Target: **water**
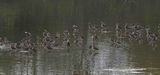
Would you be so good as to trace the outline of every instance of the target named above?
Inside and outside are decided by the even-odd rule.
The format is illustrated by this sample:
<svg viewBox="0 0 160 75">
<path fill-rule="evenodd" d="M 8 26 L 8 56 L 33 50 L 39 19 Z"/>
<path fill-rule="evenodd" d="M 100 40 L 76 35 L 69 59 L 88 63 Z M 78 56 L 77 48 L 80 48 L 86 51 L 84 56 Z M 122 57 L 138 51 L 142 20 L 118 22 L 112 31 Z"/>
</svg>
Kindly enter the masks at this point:
<svg viewBox="0 0 160 75">
<path fill-rule="evenodd" d="M 125 41 L 122 42 L 120 47 L 115 47 L 111 46 L 112 42 L 111 43 L 109 35 L 114 35 L 114 33 L 109 34 L 98 37 L 101 38 L 96 43 L 99 50 L 91 50 L 88 48 L 92 41 L 91 37 L 87 37 L 88 35 L 88 23 L 92 22 L 96 24 L 100 21 L 104 21 L 112 29 L 114 29 L 113 24 L 120 23 L 124 24 L 126 23 L 133 24 L 131 23 L 143 25 L 150 28 L 152 32 L 158 31 L 157 25 L 160 23 L 160 9 L 159 11 L 160 6 L 159 4 L 160 0 L 148 1 L 150 0 L 67 0 L 69 1 L 63 0 L 0 0 L 0 36 L 6 37 L 13 42 L 19 41 L 24 36 L 24 32 L 27 31 L 31 32 L 33 35 L 33 41 L 37 35 L 43 36 L 42 35 L 43 30 L 46 29 L 51 32 L 62 32 L 67 29 L 72 32 L 71 28 L 73 24 L 78 25 L 81 31 L 81 34 L 85 35 L 85 42 L 83 47 L 78 47 L 74 46 L 70 48 L 66 49 L 60 49 L 52 50 L 40 49 L 34 54 L 22 52 L 23 53 L 11 53 L 9 49 L 1 50 L 0 55 L 0 75 L 72 75 L 74 71 L 82 74 L 80 75 L 160 75 L 160 54 L 159 47 L 155 49 L 145 44 L 138 44 L 135 42 L 129 43 Z M 5 47 L 3 44 L 0 48 L 1 49 Z"/>
<path fill-rule="evenodd" d="M 50 50 L 42 49 L 38 49 L 37 53 L 32 53 L 34 54 L 28 53 L 12 53 L 4 51 L 3 50 L 0 54 L 0 74 L 3 75 L 72 75 L 74 71 L 78 71 L 84 75 L 159 75 L 160 73 L 160 62 L 159 53 L 160 51 L 152 49 L 151 47 L 148 47 L 144 45 L 141 45 L 145 47 L 134 46 L 136 45 L 134 44 L 130 45 L 130 44 L 118 48 L 111 46 L 111 42 L 108 40 L 111 39 L 106 37 L 106 38 L 102 37 L 97 43 L 97 48 L 98 46 L 99 50 L 90 50 L 87 45 L 89 45 L 91 41 L 91 38 L 88 38 L 88 42 L 84 48 L 81 48 L 74 46 L 70 48 L 66 49 L 60 49 Z M 121 44 L 126 44 L 125 42 Z"/>
</svg>

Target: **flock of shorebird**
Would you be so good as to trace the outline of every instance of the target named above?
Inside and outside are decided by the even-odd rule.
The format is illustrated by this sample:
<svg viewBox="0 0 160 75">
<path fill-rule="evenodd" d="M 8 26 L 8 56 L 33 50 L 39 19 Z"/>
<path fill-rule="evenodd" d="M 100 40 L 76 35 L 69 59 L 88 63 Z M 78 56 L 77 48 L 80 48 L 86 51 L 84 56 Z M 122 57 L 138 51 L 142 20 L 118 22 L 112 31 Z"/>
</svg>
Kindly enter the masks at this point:
<svg viewBox="0 0 160 75">
<path fill-rule="evenodd" d="M 154 32 L 151 28 L 144 25 L 136 24 L 131 24 L 125 23 L 127 24 L 121 24 L 117 23 L 113 25 L 107 25 L 103 22 L 100 22 L 99 25 L 94 25 L 90 23 L 89 28 L 90 33 L 94 36 L 100 36 L 94 33 L 103 34 L 109 33 L 114 34 L 114 35 L 110 37 L 111 39 L 110 41 L 112 42 L 111 46 L 118 47 L 119 47 L 119 46 L 122 42 L 127 41 L 130 43 L 137 43 L 139 45 L 146 44 L 152 47 L 152 48 L 156 48 L 158 46 L 159 42 L 159 39 L 160 35 L 159 37 L 160 31 L 160 25 L 157 25 L 157 30 L 154 30 Z"/>
<path fill-rule="evenodd" d="M 7 50 L 12 51 L 25 52 L 36 51 L 38 49 L 46 49 L 50 50 L 55 49 L 63 49 L 68 48 L 74 45 L 80 47 L 82 47 L 83 42 L 83 38 L 84 39 L 79 30 L 79 27 L 77 25 L 73 25 L 72 27 L 73 29 L 72 34 L 67 30 L 63 31 L 63 32 L 61 35 L 59 32 L 53 33 L 50 32 L 45 29 L 43 33 L 43 37 L 38 37 L 37 35 L 36 40 L 37 41 L 33 42 L 32 35 L 30 32 L 25 32 L 25 37 L 23 38 L 19 41 L 15 43 L 10 42 L 6 37 L 4 38 L 0 37 L 0 50 Z"/>
<path fill-rule="evenodd" d="M 68 48 L 74 45 L 74 46 L 83 47 L 84 37 L 80 31 L 79 27 L 77 25 L 73 25 L 72 28 L 72 32 L 70 32 L 67 30 L 66 30 L 62 33 L 57 33 L 59 32 L 53 33 L 52 33 L 48 31 L 45 29 L 43 33 L 43 37 L 37 37 L 35 42 L 32 41 L 32 34 L 29 32 L 25 32 L 25 36 L 22 40 L 15 43 L 13 43 L 7 40 L 7 39 L 5 36 L 4 38 L 0 37 L 0 50 L 4 49 L 14 51 L 23 51 L 21 52 L 35 51 L 37 48 L 42 49 L 40 48 L 51 49 L 55 49 Z M 122 39 L 126 39 L 130 41 L 131 42 L 135 42 L 135 40 L 138 44 L 149 43 L 147 44 L 153 47 L 157 47 L 159 39 L 158 33 L 156 32 L 151 32 L 150 28 L 148 28 L 144 26 L 137 24 L 123 24 L 125 25 L 120 24 L 116 24 L 111 27 L 110 25 L 110 27 L 103 22 L 100 22 L 99 25 L 96 25 L 89 23 L 88 31 L 92 38 L 92 43 L 93 44 L 89 45 L 89 49 L 99 50 L 95 43 L 97 41 L 101 34 L 107 34 L 109 33 L 114 34 L 114 37 L 111 37 L 112 46 L 119 47 L 117 46 L 121 43 L 120 40 Z"/>
</svg>

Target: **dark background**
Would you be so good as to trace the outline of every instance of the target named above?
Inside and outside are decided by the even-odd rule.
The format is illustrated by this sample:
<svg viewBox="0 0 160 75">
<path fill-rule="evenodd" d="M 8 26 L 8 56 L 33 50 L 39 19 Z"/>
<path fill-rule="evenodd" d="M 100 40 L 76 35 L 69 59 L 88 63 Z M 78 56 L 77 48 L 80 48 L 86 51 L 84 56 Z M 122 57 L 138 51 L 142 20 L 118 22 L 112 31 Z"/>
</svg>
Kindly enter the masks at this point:
<svg viewBox="0 0 160 75">
<path fill-rule="evenodd" d="M 31 32 L 34 35 L 40 35 L 44 29 L 47 29 L 52 32 L 61 31 L 65 29 L 70 29 L 73 24 L 79 25 L 82 30 L 83 28 L 84 32 L 87 30 L 87 26 L 88 22 L 104 21 L 104 22 L 109 24 L 112 23 L 138 23 L 146 25 L 153 27 L 159 23 L 160 21 L 160 0 L 0 0 L 0 36 L 6 36 L 11 40 L 19 39 L 24 36 L 24 32 L 27 31 Z"/>
</svg>

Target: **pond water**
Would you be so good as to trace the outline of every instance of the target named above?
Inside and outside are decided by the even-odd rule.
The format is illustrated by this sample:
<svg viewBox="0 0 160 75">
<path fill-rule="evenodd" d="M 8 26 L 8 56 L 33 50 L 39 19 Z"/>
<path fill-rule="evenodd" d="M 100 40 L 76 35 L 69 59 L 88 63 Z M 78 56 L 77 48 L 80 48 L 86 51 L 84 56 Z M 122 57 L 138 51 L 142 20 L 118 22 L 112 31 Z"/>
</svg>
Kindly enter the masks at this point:
<svg viewBox="0 0 160 75">
<path fill-rule="evenodd" d="M 88 36 L 87 43 L 84 47 L 78 47 L 74 46 L 69 48 L 63 49 L 55 49 L 51 50 L 43 49 L 37 49 L 37 52 L 32 54 L 33 53 L 13 53 L 15 54 L 5 51 L 1 51 L 0 56 L 0 75 L 72 75 L 74 71 L 75 72 L 82 73 L 77 75 L 159 75 L 160 73 L 160 57 L 159 53 L 160 53 L 159 49 L 152 49 L 154 48 L 147 46 L 149 45 L 137 45 L 137 43 L 135 43 L 129 44 L 125 42 L 121 43 L 123 45 L 119 47 L 115 47 L 111 46 L 110 37 L 106 37 L 110 35 L 106 34 L 108 35 L 103 35 L 103 37 L 98 37 L 102 39 L 97 41 L 97 46 L 100 50 L 95 50 L 89 49 L 88 45 L 90 45 L 92 41 L 90 36 L 89 38 Z"/>
<path fill-rule="evenodd" d="M 128 23 L 129 24 L 137 24 L 145 26 L 151 29 L 151 32 L 155 32 L 157 33 L 160 28 L 158 28 L 160 21 L 160 4 L 159 6 L 160 0 L 151 0 L 153 1 L 145 0 L 66 0 L 7 0 L 0 0 L 0 37 L 7 37 L 10 41 L 15 42 L 20 41 L 24 36 L 25 31 L 31 32 L 33 36 L 33 41 L 37 35 L 41 35 L 44 29 L 54 33 L 58 32 L 62 33 L 66 29 L 72 32 L 72 25 L 77 24 L 79 28 L 85 39 L 82 47 L 73 46 L 69 48 L 62 49 L 58 49 L 48 50 L 39 47 L 35 53 L 11 53 L 7 51 L 9 50 L 4 51 L 0 51 L 0 75 L 73 75 L 133 75 L 160 75 L 160 48 L 159 44 L 156 48 L 154 48 L 144 42 L 143 44 L 138 44 L 140 43 L 134 41 L 130 42 L 125 39 L 118 40 L 121 42 L 119 47 L 114 47 L 113 44 L 111 35 L 115 35 L 115 33 L 107 34 L 102 35 L 98 33 L 98 38 L 100 38 L 96 41 L 96 45 L 99 50 L 93 50 L 88 47 L 92 44 L 92 37 L 88 31 L 89 30 L 88 23 L 90 22 L 96 25 L 98 22 L 103 21 L 109 26 L 112 31 L 116 23 L 124 24 Z"/>
</svg>

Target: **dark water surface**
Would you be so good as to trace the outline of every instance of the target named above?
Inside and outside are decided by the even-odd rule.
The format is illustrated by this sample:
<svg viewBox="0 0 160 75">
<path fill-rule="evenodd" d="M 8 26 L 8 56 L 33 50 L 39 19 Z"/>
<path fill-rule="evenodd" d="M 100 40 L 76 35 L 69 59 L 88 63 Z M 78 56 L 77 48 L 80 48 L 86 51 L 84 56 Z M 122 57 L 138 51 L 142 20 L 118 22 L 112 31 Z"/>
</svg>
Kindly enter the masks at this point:
<svg viewBox="0 0 160 75">
<path fill-rule="evenodd" d="M 131 43 L 129 44 L 125 42 L 122 43 L 124 46 L 117 48 L 111 46 L 110 38 L 105 36 L 101 36 L 97 43 L 99 50 L 91 51 L 88 49 L 88 45 L 92 42 L 90 37 L 88 37 L 88 22 L 92 22 L 103 21 L 111 26 L 113 26 L 109 24 L 122 23 L 136 23 L 150 27 L 153 31 L 157 31 L 156 27 L 160 22 L 160 0 L 66 0 L 7 0 L 0 0 L 0 36 L 6 36 L 9 40 L 14 41 L 18 41 L 24 36 L 24 32 L 28 31 L 32 33 L 34 38 L 38 35 L 42 35 L 43 30 L 46 29 L 52 32 L 63 32 L 66 28 L 70 31 L 73 24 L 78 25 L 81 30 L 81 33 L 87 37 L 85 41 L 85 46 L 81 48 L 73 47 L 66 49 L 61 49 L 48 51 L 44 49 L 40 49 L 34 54 L 21 53 L 13 54 L 4 51 L 0 52 L 0 75 L 72 75 L 73 71 L 78 71 L 82 73 L 81 75 L 160 75 L 160 48 L 153 49 L 149 46 L 144 44 L 142 45 L 137 45 L 137 43 Z"/>
<path fill-rule="evenodd" d="M 88 41 L 85 48 L 81 48 L 74 46 L 70 48 L 64 49 L 55 49 L 51 50 L 43 49 L 38 49 L 36 53 L 30 54 L 32 53 L 16 53 L 12 54 L 9 52 L 5 51 L 1 51 L 0 56 L 0 74 L 3 75 L 72 75 L 74 71 L 77 71 L 81 73 L 80 75 L 159 75 L 160 73 L 160 57 L 159 53 L 160 53 L 159 49 L 154 49 L 145 45 L 140 45 L 144 47 L 137 46 L 136 44 L 121 43 L 122 46 L 118 48 L 111 46 L 111 42 L 107 39 L 111 39 L 106 37 L 106 38 L 102 37 L 97 43 L 97 48 L 98 46 L 99 50 L 92 50 L 87 47 L 89 46 L 92 41 L 91 42 L 91 37 L 88 37 L 87 41 Z"/>
</svg>

